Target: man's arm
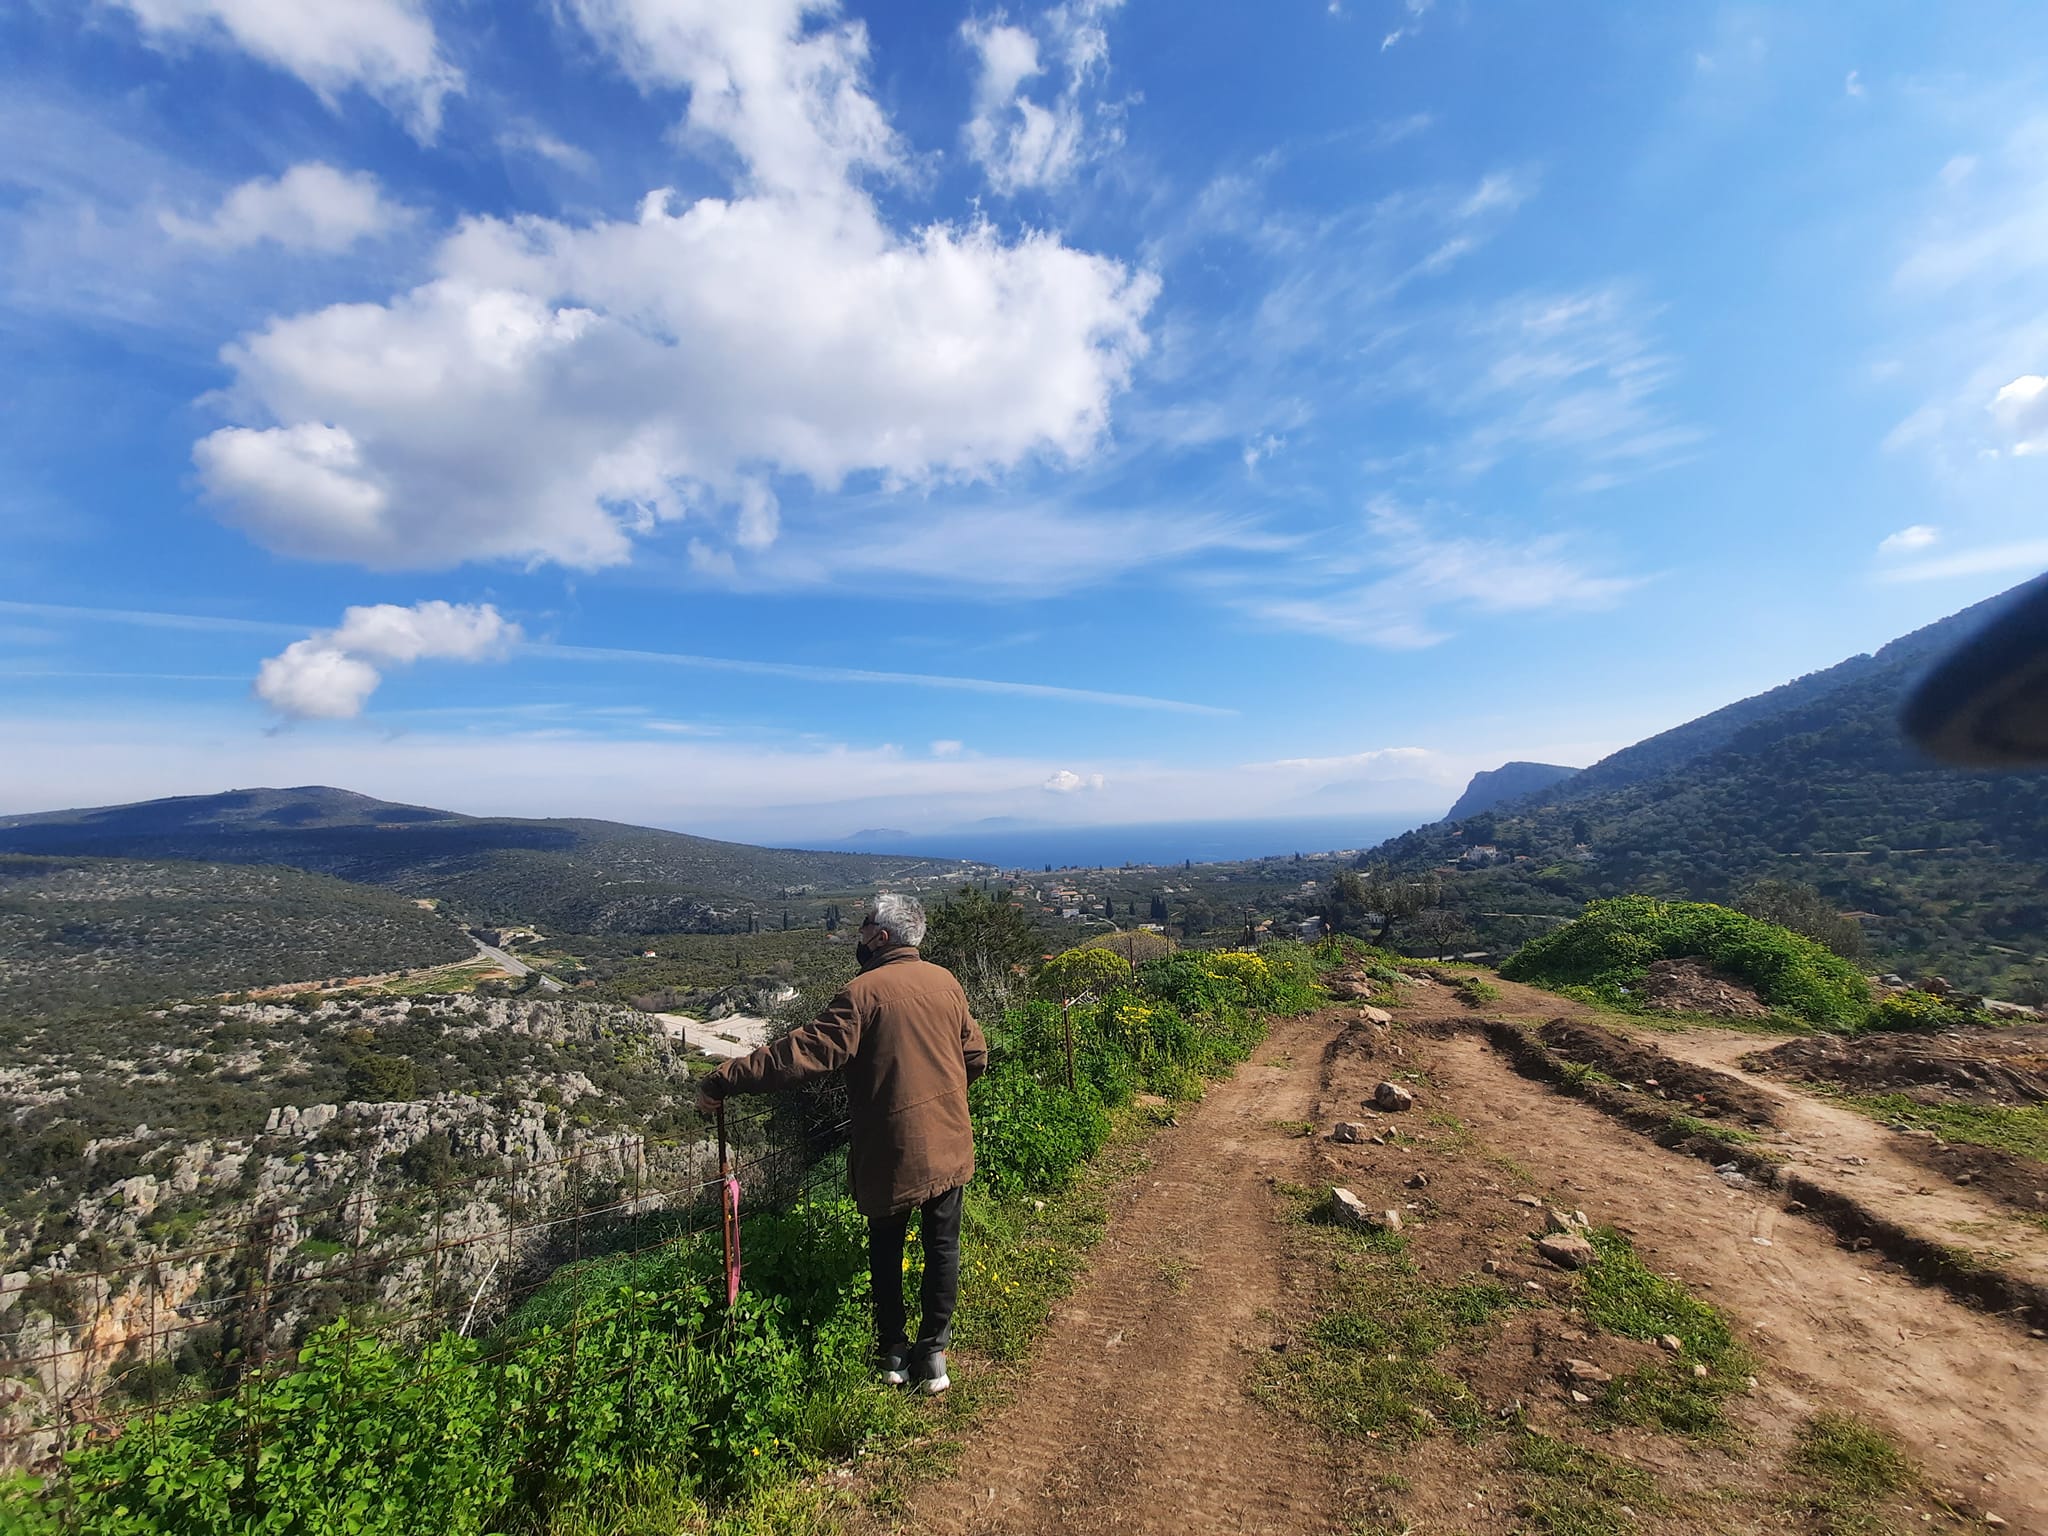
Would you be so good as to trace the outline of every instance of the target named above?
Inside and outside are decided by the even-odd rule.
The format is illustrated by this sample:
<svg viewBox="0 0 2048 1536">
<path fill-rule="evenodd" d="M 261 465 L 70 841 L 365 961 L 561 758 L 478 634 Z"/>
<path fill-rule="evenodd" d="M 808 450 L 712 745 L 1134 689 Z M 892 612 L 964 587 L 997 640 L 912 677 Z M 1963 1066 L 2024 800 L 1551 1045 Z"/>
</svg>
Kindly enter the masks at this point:
<svg viewBox="0 0 2048 1536">
<path fill-rule="evenodd" d="M 737 1094 L 776 1092 L 837 1071 L 854 1058 L 861 1039 L 862 1023 L 848 992 L 841 991 L 814 1022 L 792 1030 L 781 1039 L 728 1062 L 699 1081 L 698 1107 L 709 1112 L 722 1100 Z"/>
<path fill-rule="evenodd" d="M 971 1083 L 986 1071 L 988 1064 L 988 1048 L 984 1034 L 976 1020 L 968 1013 L 961 1034 L 961 1039 L 967 1079 Z"/>
</svg>

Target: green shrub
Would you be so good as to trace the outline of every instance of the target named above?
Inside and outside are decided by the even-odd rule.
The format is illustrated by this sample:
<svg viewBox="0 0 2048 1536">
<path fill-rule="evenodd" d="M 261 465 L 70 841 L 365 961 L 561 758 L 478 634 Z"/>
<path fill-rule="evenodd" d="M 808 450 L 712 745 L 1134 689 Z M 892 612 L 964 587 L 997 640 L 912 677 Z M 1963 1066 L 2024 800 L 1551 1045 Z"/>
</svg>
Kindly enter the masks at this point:
<svg viewBox="0 0 2048 1536">
<path fill-rule="evenodd" d="M 1139 973 L 1139 987 L 1144 997 L 1167 1004 L 1180 1013 L 1200 1013 L 1213 1010 L 1229 1001 L 1238 987 L 1230 979 L 1218 976 L 1205 962 L 1205 956 L 1195 951 L 1181 951 L 1145 965 Z"/>
<path fill-rule="evenodd" d="M 1509 980 L 1583 989 L 1607 1002 L 1626 1005 L 1643 982 L 1648 967 L 1659 959 L 1695 957 L 1750 984 L 1765 1003 L 1818 1025 L 1843 1031 L 1861 1027 L 1870 1011 L 1869 982 L 1859 971 L 1818 943 L 1780 927 L 1716 905 L 1630 896 L 1592 902 L 1581 918 L 1527 944 L 1500 967 Z"/>
<path fill-rule="evenodd" d="M 562 1272 L 491 1341 L 444 1335 L 411 1356 L 339 1322 L 313 1335 L 291 1372 L 225 1400 L 184 1405 L 115 1439 L 74 1452 L 58 1496 L 44 1499 L 26 1483 L 0 1486 L 0 1531 L 135 1536 L 331 1532 L 362 1536 L 477 1536 L 504 1529 L 514 1511 L 580 1506 L 638 1467 L 660 1465 L 680 1488 L 723 1499 L 743 1495 L 815 1457 L 842 1455 L 896 1410 L 869 1380 L 864 1234 L 849 1202 L 831 1201 L 748 1222 L 750 1287 L 729 1313 L 717 1283 L 717 1241 L 704 1235 Z"/>
<path fill-rule="evenodd" d="M 997 1193 L 1042 1192 L 1064 1188 L 1081 1164 L 1100 1150 L 1110 1130 L 1109 1115 L 1089 1085 L 1070 1093 L 1063 1080 L 1050 1084 L 1020 1065 L 995 1067 L 974 1084 L 969 1096 L 975 1125 L 977 1176 Z"/>
<path fill-rule="evenodd" d="M 1945 998 L 1915 989 L 1886 993 L 1871 1010 L 1865 1027 L 1871 1030 L 1936 1032 L 1977 1022 L 1976 1015 Z"/>
<path fill-rule="evenodd" d="M 1128 983 L 1133 974 L 1132 965 L 1120 954 L 1110 949 L 1084 947 L 1067 950 L 1045 962 L 1034 977 L 1034 986 L 1041 996 L 1056 1002 L 1096 997 L 1111 989 Z"/>
</svg>

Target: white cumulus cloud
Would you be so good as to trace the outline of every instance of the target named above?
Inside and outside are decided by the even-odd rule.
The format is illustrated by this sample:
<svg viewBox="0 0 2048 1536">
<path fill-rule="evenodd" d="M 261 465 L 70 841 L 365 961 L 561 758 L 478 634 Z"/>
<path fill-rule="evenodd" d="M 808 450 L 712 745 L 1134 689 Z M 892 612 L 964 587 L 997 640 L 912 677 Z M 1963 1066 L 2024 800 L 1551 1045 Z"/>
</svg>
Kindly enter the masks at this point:
<svg viewBox="0 0 2048 1536">
<path fill-rule="evenodd" d="M 1894 532 L 1881 540 L 1878 547 L 1880 554 L 1890 555 L 1916 552 L 1930 547 L 1937 542 L 1940 536 L 1938 529 L 1929 525 L 1916 524 Z"/>
<path fill-rule="evenodd" d="M 255 694 L 279 713 L 298 719 L 343 719 L 357 716 L 382 679 L 381 668 L 430 659 L 475 662 L 502 658 L 521 638 L 520 626 L 503 618 L 493 605 L 461 605 L 435 600 L 407 607 L 389 604 L 349 607 L 340 626 L 295 642 L 259 666 Z"/>
<path fill-rule="evenodd" d="M 416 135 L 429 139 L 438 128 L 444 96 L 462 88 L 462 75 L 444 57 L 421 0 L 109 0 L 134 16 L 147 40 L 160 48 L 185 43 L 227 44 L 297 77 L 331 106 L 350 87 L 360 87 L 401 116 Z"/>
<path fill-rule="evenodd" d="M 1989 408 L 2012 453 L 2021 457 L 2048 451 L 2048 378 L 2035 374 L 2015 378 L 1998 390 Z"/>
<path fill-rule="evenodd" d="M 1062 768 L 1047 778 L 1040 787 L 1047 792 L 1063 795 L 1068 795 L 1086 791 L 1098 791 L 1103 789 L 1106 783 L 1105 776 L 1100 773 L 1084 775 Z"/>
<path fill-rule="evenodd" d="M 1045 39 L 1000 17 L 968 20 L 960 33 L 978 57 L 979 69 L 972 114 L 963 132 L 970 156 L 982 168 L 992 188 L 1004 195 L 1066 182 L 1090 150 L 1088 89 L 1107 68 L 1108 42 L 1103 20 L 1122 0 L 1073 0 L 1048 10 L 1040 22 Z M 1054 73 L 1058 79 L 1044 100 L 1035 99 L 1029 83 Z"/>
<path fill-rule="evenodd" d="M 634 217 L 577 224 L 536 217 L 472 217 L 442 244 L 431 280 L 381 303 L 342 304 L 276 320 L 227 349 L 236 421 L 198 444 L 196 464 L 224 515 L 279 552 L 400 569 L 505 557 L 591 568 L 628 560 L 635 536 L 689 515 L 704 569 L 716 572 L 776 541 L 779 475 L 831 490 L 856 473 L 896 486 L 988 479 L 1033 457 L 1078 460 L 1094 448 L 1139 355 L 1157 278 L 1038 231 L 1007 239 L 986 222 L 893 228 L 861 180 L 902 166 L 895 134 L 865 86 L 866 32 L 822 0 L 576 0 L 571 9 L 649 91 L 687 90 L 686 134 L 739 157 L 736 195 L 685 201 L 666 188 L 648 194 Z"/>
<path fill-rule="evenodd" d="M 308 162 L 291 167 L 278 178 L 254 178 L 235 187 L 209 217 L 195 220 L 168 210 L 158 214 L 161 227 L 175 239 L 220 250 L 240 250 L 267 240 L 289 250 L 339 252 L 360 241 L 385 234 L 412 218 L 412 210 L 386 199 L 375 175 L 345 172 L 321 162 Z"/>
</svg>

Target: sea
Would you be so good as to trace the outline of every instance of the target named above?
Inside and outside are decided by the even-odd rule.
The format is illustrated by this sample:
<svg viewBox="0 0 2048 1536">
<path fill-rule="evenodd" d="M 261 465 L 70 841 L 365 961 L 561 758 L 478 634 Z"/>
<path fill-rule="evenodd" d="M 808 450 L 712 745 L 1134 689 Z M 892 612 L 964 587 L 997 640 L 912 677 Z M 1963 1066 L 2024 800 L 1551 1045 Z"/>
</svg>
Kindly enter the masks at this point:
<svg viewBox="0 0 2048 1536">
<path fill-rule="evenodd" d="M 979 861 L 1007 869 L 1114 868 L 1127 864 L 1159 866 L 1243 860 L 1265 856 L 1366 849 L 1426 822 L 1426 814 L 1408 813 L 1399 815 L 1150 823 L 1124 825 L 967 828 L 935 833 L 883 832 L 811 847 Z"/>
</svg>

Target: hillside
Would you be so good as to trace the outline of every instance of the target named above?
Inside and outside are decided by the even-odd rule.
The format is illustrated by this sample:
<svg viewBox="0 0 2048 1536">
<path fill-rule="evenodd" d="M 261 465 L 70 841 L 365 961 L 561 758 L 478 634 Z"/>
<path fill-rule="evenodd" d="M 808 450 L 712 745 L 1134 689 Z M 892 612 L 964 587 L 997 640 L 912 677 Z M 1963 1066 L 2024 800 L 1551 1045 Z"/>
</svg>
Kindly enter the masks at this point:
<svg viewBox="0 0 2048 1536">
<path fill-rule="evenodd" d="M 471 955 L 473 947 L 452 923 L 400 896 L 291 868 L 0 854 L 0 1019 L 12 1024 L 277 983 L 355 975 L 437 964 Z"/>
<path fill-rule="evenodd" d="M 589 933 L 745 930 L 747 908 L 790 905 L 808 918 L 826 894 L 865 890 L 885 879 L 912 879 L 960 869 L 959 861 L 765 848 L 598 820 L 486 818 L 382 801 L 335 788 L 262 789 L 0 818 L 0 852 L 284 865 L 447 903 L 462 919 L 479 922 L 529 922 L 557 930 Z"/>
<path fill-rule="evenodd" d="M 1633 892 L 1723 901 L 1757 878 L 1791 879 L 1814 885 L 1841 910 L 1860 914 L 1874 959 L 1890 967 L 1936 970 L 1975 987 L 1998 987 L 2048 967 L 2048 773 L 1975 773 L 1936 766 L 1900 741 L 1895 722 L 1904 697 L 1928 663 L 1996 607 L 1998 598 L 1839 665 L 1730 706 L 1624 750 L 1561 783 L 1471 817 L 1419 829 L 1378 847 L 1367 861 L 1412 871 L 1452 864 L 1470 847 L 1491 842 L 1510 861 L 1452 879 L 1446 895 L 1490 948 L 1510 948 L 1550 926 L 1529 914 L 1571 915 L 1585 899 Z"/>
<path fill-rule="evenodd" d="M 1580 770 L 1570 767 L 1513 760 L 1494 770 L 1483 770 L 1475 774 L 1466 789 L 1443 819 L 1457 821 L 1490 809 L 1507 801 L 1543 790 L 1570 778 Z"/>
</svg>

